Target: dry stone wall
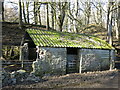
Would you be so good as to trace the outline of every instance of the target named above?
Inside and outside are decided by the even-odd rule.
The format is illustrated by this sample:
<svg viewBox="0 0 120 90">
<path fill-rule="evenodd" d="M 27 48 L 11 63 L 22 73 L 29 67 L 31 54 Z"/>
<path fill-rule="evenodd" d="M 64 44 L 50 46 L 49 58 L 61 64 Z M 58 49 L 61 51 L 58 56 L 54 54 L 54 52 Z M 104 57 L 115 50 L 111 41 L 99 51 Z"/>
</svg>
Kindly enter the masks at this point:
<svg viewBox="0 0 120 90">
<path fill-rule="evenodd" d="M 36 61 L 34 61 L 32 66 L 33 68 L 33 73 L 35 73 L 37 75 L 42 76 L 46 74 L 60 74 L 58 75 L 63 74 L 67 73 L 66 72 L 66 48 L 53 48 L 41 47 L 38 52 L 39 52 L 38 59 L 37 57 Z"/>
</svg>

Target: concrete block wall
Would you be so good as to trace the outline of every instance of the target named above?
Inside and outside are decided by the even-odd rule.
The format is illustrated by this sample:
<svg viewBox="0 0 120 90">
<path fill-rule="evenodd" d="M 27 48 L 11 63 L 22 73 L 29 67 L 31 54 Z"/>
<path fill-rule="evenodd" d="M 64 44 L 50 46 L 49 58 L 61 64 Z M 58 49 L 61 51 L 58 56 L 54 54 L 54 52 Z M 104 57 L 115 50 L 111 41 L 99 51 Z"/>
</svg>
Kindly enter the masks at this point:
<svg viewBox="0 0 120 90">
<path fill-rule="evenodd" d="M 96 71 L 108 69 L 110 68 L 110 61 L 109 57 L 110 55 L 109 50 L 105 50 L 93 49 L 79 49 L 79 59 L 83 61 L 81 63 L 81 68 L 82 72 L 87 71 Z"/>
</svg>

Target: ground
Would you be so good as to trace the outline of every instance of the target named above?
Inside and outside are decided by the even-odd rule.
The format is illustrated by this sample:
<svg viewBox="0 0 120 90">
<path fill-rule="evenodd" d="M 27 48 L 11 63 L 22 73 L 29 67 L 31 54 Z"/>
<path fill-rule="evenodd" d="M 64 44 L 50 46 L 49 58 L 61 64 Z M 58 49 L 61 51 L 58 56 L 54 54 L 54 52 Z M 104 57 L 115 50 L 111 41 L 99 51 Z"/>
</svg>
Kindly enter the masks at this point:
<svg viewBox="0 0 120 90">
<path fill-rule="evenodd" d="M 41 81 L 37 82 L 31 82 L 25 81 L 15 85 L 10 86 L 6 86 L 2 88 L 4 89 L 8 88 L 8 89 L 12 88 L 10 89 L 23 88 L 55 88 L 53 89 L 60 88 L 118 88 L 119 84 L 118 86 L 118 80 L 119 82 L 118 77 L 119 75 L 118 70 L 113 70 L 111 71 L 107 70 L 109 71 L 94 72 L 90 72 L 79 74 L 81 73 L 76 73 L 70 74 L 59 76 L 47 76 L 47 75 L 41 78 Z"/>
</svg>

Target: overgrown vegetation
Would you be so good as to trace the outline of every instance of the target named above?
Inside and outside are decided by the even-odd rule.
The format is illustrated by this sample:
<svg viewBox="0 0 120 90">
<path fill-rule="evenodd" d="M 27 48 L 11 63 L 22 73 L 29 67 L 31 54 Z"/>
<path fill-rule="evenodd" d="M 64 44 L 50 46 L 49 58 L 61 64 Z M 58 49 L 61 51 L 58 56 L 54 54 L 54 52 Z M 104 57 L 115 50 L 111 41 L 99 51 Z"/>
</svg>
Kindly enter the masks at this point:
<svg viewBox="0 0 120 90">
<path fill-rule="evenodd" d="M 7 60 L 19 59 L 19 47 L 17 46 L 2 46 L 2 53 L 3 51 L 2 55 L 3 53 L 3 58 L 5 58 Z"/>
<path fill-rule="evenodd" d="M 81 0 L 75 0 L 73 3 L 72 1 L 68 2 L 25 2 L 21 2 L 21 0 L 13 2 L 11 1 L 6 1 L 2 2 L 2 21 L 19 22 L 19 26 L 22 28 L 23 25 L 24 27 L 24 24 L 30 24 L 41 25 L 45 25 L 48 30 L 50 29 L 50 27 L 55 30 L 65 32 L 84 33 L 84 34 L 88 33 L 92 33 L 99 36 L 101 35 L 102 39 L 106 39 L 109 43 L 110 44 L 116 46 L 118 49 L 120 38 L 120 26 L 119 22 L 120 16 L 119 14 L 120 10 L 120 2 L 119 0 L 114 2 L 112 2 L 109 0 L 108 0 L 106 4 L 104 1 L 90 2 L 90 0 L 89 0 L 86 2 L 81 2 Z M 10 4 L 12 6 L 8 7 L 5 7 L 6 4 Z M 103 36 L 103 34 L 104 32 L 105 36 Z M 114 43 L 114 41 L 119 43 Z M 13 16 L 14 16 L 14 18 L 10 17 Z"/>
</svg>

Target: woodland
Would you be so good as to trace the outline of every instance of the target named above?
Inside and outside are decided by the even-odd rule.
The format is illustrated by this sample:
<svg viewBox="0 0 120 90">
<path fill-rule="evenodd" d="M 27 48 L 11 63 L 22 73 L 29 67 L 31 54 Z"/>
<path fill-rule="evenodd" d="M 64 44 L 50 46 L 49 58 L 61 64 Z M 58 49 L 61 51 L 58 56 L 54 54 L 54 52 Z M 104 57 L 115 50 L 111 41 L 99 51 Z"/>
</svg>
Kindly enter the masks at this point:
<svg viewBox="0 0 120 90">
<path fill-rule="evenodd" d="M 110 0 L 106 1 L 102 0 L 87 0 L 86 2 L 81 0 L 70 0 L 66 2 L 60 1 L 56 1 L 58 0 L 48 2 L 42 1 L 43 2 L 37 1 L 33 1 L 15 0 L 3 0 L 5 1 L 1 3 L 2 9 L 2 17 L 1 21 L 4 22 L 15 22 L 19 23 L 19 27 L 21 28 L 26 24 L 32 24 L 41 26 L 42 25 L 46 26 L 47 30 L 51 30 L 49 29 L 51 28 L 58 31 L 65 32 L 80 33 L 96 35 L 99 37 L 100 35 L 102 38 L 104 33 L 104 39 L 110 44 L 117 47 L 120 43 L 120 0 Z"/>
</svg>

